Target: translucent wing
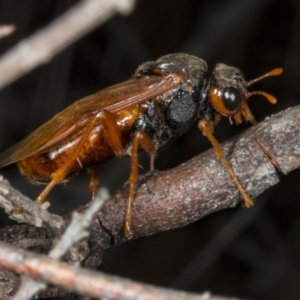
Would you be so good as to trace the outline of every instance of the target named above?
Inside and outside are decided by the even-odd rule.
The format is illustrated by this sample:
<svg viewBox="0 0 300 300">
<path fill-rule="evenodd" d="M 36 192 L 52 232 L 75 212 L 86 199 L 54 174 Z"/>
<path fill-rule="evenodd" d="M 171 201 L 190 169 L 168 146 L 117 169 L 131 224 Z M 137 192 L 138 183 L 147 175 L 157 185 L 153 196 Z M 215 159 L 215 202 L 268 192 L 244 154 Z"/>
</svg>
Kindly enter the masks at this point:
<svg viewBox="0 0 300 300">
<path fill-rule="evenodd" d="M 124 82 L 105 89 L 92 95 L 88 96 L 77 101 L 55 116 L 24 139 L 6 150 L 0 154 L 0 168 L 7 165 L 14 163 L 34 154 L 44 152 L 58 143 L 69 137 L 72 133 L 80 131 L 89 121 L 95 115 L 104 109 L 112 113 L 116 113 L 122 110 L 147 101 L 156 97 L 179 85 L 182 80 L 180 74 L 170 74 L 163 76 L 145 76 L 138 78 L 133 78 Z"/>
</svg>

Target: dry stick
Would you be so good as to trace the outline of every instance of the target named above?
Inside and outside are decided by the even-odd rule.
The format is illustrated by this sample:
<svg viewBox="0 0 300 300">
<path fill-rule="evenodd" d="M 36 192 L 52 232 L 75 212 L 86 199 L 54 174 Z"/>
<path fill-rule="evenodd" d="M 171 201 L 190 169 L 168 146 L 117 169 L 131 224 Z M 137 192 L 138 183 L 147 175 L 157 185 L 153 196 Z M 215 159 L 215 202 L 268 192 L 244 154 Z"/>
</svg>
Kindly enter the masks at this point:
<svg viewBox="0 0 300 300">
<path fill-rule="evenodd" d="M 161 300 L 177 299 L 178 300 L 220 300 L 233 299 L 211 296 L 208 292 L 202 295 L 198 295 L 159 288 L 150 285 L 138 283 L 115 276 L 111 276 L 98 272 L 91 271 L 68 265 L 65 263 L 59 262 L 48 257 L 31 253 L 26 251 L 9 246 L 1 242 L 0 245 L 0 264 L 2 264 L 7 268 L 15 271 L 20 274 L 25 274 L 37 279 L 45 281 L 74 291 L 81 294 L 99 299 L 103 297 L 116 300 L 120 299 L 124 300 L 128 299 Z"/>
<path fill-rule="evenodd" d="M 89 232 L 86 230 L 92 221 L 94 216 L 108 199 L 109 199 L 109 195 L 107 189 L 101 188 L 97 193 L 95 198 L 88 207 L 86 211 L 82 214 L 75 211 L 72 215 L 72 220 L 61 239 L 60 240 L 53 250 L 50 250 L 49 257 L 56 259 L 60 259 L 72 246 L 89 235 Z"/>
<path fill-rule="evenodd" d="M 13 25 L 0 25 L 0 39 L 1 39 L 8 36 L 8 35 L 12 34 L 15 30 L 15 26 Z"/>
<path fill-rule="evenodd" d="M 105 188 L 101 188 L 97 194 L 94 200 L 85 212 L 84 214 L 74 212 L 72 216 L 72 220 L 61 238 L 54 248 L 49 252 L 49 257 L 53 259 L 58 260 L 70 250 L 74 253 L 78 253 L 79 249 L 71 249 L 72 247 L 75 248 L 75 244 L 84 238 L 88 237 L 89 233 L 86 229 L 90 224 L 94 216 L 103 204 L 107 201 L 109 197 L 108 192 Z M 21 286 L 14 298 L 14 300 L 28 300 L 42 289 L 47 288 L 45 283 L 28 278 L 24 278 Z"/>
<path fill-rule="evenodd" d="M 44 226 L 50 228 L 54 232 L 56 236 L 60 236 L 65 227 L 65 223 L 62 217 L 50 213 L 45 209 L 50 205 L 46 201 L 42 206 L 37 204 L 33 201 L 16 190 L 11 187 L 7 180 L 4 180 L 0 174 L 0 207 L 4 208 L 9 215 L 15 207 L 20 207 L 31 213 L 26 214 L 14 213 L 9 217 L 18 222 L 31 224 L 38 227 Z"/>
<path fill-rule="evenodd" d="M 39 65 L 50 61 L 53 56 L 105 21 L 118 12 L 125 14 L 129 13 L 132 9 L 134 4 L 134 0 L 85 0 L 77 4 L 61 17 L 57 18 L 54 22 L 44 29 L 39 31 L 27 39 L 17 45 L 0 59 L 0 88 L 2 88 L 23 75 L 27 73 Z"/>
</svg>

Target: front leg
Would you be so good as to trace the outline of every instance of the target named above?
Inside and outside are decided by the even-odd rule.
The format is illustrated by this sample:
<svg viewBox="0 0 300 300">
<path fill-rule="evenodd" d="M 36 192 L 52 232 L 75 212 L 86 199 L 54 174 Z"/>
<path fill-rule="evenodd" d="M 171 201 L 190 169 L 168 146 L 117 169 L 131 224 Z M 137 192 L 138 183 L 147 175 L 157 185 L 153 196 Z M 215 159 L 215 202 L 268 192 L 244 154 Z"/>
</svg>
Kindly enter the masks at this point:
<svg viewBox="0 0 300 300">
<path fill-rule="evenodd" d="M 208 139 L 211 143 L 215 150 L 218 157 L 229 174 L 237 187 L 242 196 L 243 197 L 245 206 L 248 207 L 252 206 L 254 204 L 252 199 L 248 196 L 245 190 L 238 179 L 231 166 L 226 159 L 223 151 L 220 144 L 218 142 L 214 137 L 213 134 L 213 126 L 209 121 L 205 120 L 201 120 L 198 124 L 199 128 Z"/>
</svg>

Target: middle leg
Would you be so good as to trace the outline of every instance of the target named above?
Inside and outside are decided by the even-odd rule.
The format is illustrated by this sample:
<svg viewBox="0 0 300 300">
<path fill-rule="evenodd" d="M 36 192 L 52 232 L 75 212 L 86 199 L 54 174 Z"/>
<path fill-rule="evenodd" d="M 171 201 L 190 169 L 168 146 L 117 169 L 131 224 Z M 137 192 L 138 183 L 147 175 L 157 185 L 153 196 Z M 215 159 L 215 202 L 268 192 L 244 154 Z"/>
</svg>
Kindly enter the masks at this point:
<svg viewBox="0 0 300 300">
<path fill-rule="evenodd" d="M 146 151 L 150 156 L 151 166 L 151 170 L 153 169 L 153 165 L 154 159 L 156 155 L 156 147 L 154 143 L 146 133 L 138 131 L 134 135 L 131 153 L 131 169 L 129 179 L 130 186 L 129 189 L 129 195 L 127 209 L 125 217 L 125 222 L 124 229 L 125 235 L 129 237 L 133 235 L 133 232 L 131 224 L 132 222 L 132 209 L 135 197 L 135 185 L 137 181 L 138 177 L 138 151 L 139 147 Z"/>
</svg>

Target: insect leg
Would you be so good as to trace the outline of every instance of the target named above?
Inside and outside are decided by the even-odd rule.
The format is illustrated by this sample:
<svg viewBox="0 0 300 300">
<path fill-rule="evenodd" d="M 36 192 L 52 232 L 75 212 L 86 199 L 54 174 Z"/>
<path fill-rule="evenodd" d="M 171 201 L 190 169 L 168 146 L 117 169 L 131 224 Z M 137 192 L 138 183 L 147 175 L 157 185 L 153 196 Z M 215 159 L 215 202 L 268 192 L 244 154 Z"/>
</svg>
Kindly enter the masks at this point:
<svg viewBox="0 0 300 300">
<path fill-rule="evenodd" d="M 113 151 L 117 156 L 121 156 L 125 154 L 124 152 L 124 148 L 122 144 L 120 129 L 119 129 L 115 118 L 113 114 L 105 110 L 103 110 L 101 114 L 101 123 L 103 127 L 104 134 L 107 142 Z"/>
<path fill-rule="evenodd" d="M 88 186 L 90 192 L 92 193 L 92 200 L 94 200 L 96 193 L 100 186 L 99 178 L 98 177 L 98 173 L 96 169 L 94 169 L 91 173 L 90 177 L 89 188 Z"/>
<path fill-rule="evenodd" d="M 213 134 L 213 126 L 209 121 L 205 120 L 201 120 L 198 124 L 199 128 L 212 144 L 216 152 L 218 157 L 231 177 L 233 181 L 237 187 L 242 196 L 244 200 L 245 207 L 249 207 L 253 205 L 253 201 L 249 197 L 239 181 L 237 177 L 232 168 L 226 159 L 223 151 L 220 144 L 218 142 L 214 137 Z"/>
<path fill-rule="evenodd" d="M 150 154 L 150 167 L 152 171 L 154 168 L 154 160 L 156 153 L 156 148 L 154 144 L 147 134 L 142 132 L 136 132 L 134 136 L 133 141 L 131 152 L 131 170 L 129 178 L 130 186 L 128 204 L 125 218 L 125 222 L 124 231 L 126 236 L 130 236 L 134 234 L 133 233 L 131 226 L 132 207 L 135 197 L 134 192 L 135 184 L 138 178 L 138 152 L 139 146 L 148 153 Z M 114 115 L 107 111 L 103 110 L 101 116 L 101 123 L 103 127 L 104 134 L 107 142 L 111 148 L 117 156 L 121 156 L 125 154 L 121 139 L 120 131 L 117 125 Z"/>
<path fill-rule="evenodd" d="M 99 120 L 101 116 L 101 113 L 98 113 L 91 121 L 86 128 L 83 133 L 81 138 L 76 146 L 69 159 L 63 166 L 51 174 L 52 179 L 39 196 L 37 197 L 36 202 L 40 204 L 43 203 L 44 200 L 53 187 L 57 184 L 64 180 L 73 164 L 77 159 L 79 154 L 89 137 L 91 132 Z"/>
<path fill-rule="evenodd" d="M 135 185 L 137 181 L 138 177 L 138 150 L 140 146 L 144 150 L 149 154 L 151 158 L 151 162 L 153 162 L 156 154 L 156 148 L 154 143 L 146 133 L 138 131 L 134 135 L 131 153 L 131 169 L 129 179 L 130 184 L 128 204 L 125 218 L 125 222 L 124 231 L 126 236 L 132 236 L 133 232 L 131 227 L 132 211 L 133 204 L 135 197 Z"/>
</svg>

